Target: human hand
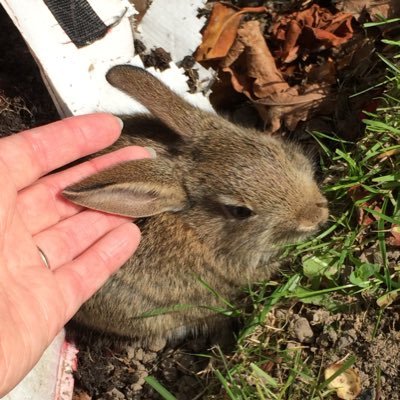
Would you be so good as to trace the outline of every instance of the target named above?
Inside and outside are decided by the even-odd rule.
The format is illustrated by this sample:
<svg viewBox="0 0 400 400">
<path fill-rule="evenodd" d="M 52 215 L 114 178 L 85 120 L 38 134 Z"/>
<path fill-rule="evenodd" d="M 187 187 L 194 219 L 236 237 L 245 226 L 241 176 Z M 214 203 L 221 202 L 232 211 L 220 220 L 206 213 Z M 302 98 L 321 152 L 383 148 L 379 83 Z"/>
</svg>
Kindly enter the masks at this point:
<svg viewBox="0 0 400 400">
<path fill-rule="evenodd" d="M 138 228 L 126 217 L 114 216 L 91 210 L 85 210 L 63 199 L 60 193 L 63 188 L 96 171 L 125 160 L 148 157 L 148 151 L 139 147 L 128 147 L 51 175 L 43 176 L 51 171 L 77 159 L 106 147 L 117 139 L 121 129 L 118 119 L 105 113 L 71 118 L 15 135 L 0 139 L 0 338 L 0 397 L 6 394 L 28 373 L 63 326 L 86 300 L 131 256 L 138 244 L 140 236 Z M 41 258 L 38 247 L 43 251 L 49 262 L 49 270 Z"/>
</svg>

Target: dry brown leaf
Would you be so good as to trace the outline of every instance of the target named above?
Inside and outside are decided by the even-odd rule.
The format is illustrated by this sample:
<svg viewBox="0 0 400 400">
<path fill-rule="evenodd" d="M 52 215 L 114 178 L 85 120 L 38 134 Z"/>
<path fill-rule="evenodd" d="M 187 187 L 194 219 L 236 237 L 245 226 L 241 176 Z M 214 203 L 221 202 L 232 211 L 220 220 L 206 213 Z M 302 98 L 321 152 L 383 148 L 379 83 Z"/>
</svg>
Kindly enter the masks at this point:
<svg viewBox="0 0 400 400">
<path fill-rule="evenodd" d="M 399 298 L 399 293 L 398 289 L 396 289 L 386 293 L 378 298 L 376 301 L 377 305 L 381 308 L 385 308 L 389 306 L 395 301 Z"/>
<path fill-rule="evenodd" d="M 317 107 L 321 106 L 323 102 L 327 101 L 330 91 L 329 85 L 319 84 L 311 84 L 300 89 L 304 90 L 301 94 L 299 88 L 293 87 L 286 91 L 278 94 L 272 95 L 267 98 L 261 99 L 256 102 L 256 107 L 263 119 L 269 127 L 268 132 L 273 133 L 280 129 L 282 122 L 289 131 L 294 131 L 300 121 L 305 121 L 309 119 Z"/>
<path fill-rule="evenodd" d="M 239 29 L 236 41 L 227 55 L 220 65 L 224 71 L 229 72 L 232 76 L 232 83 L 235 89 L 246 94 L 249 98 L 256 99 L 265 97 L 272 94 L 282 92 L 289 89 L 289 85 L 285 82 L 281 73 L 277 68 L 273 57 L 266 43 L 258 21 L 248 21 Z M 242 68 L 232 68 L 232 66 L 238 59 L 244 52 L 244 57 L 245 67 L 241 73 Z"/>
<path fill-rule="evenodd" d="M 391 236 L 389 238 L 389 244 L 393 246 L 400 247 L 400 225 L 394 224 L 393 224 L 391 229 L 390 232 Z"/>
<path fill-rule="evenodd" d="M 400 13 L 400 4 L 399 0 L 344 0 L 341 2 L 336 4 L 336 8 L 345 12 L 348 12 L 352 14 L 357 18 L 364 12 L 369 14 L 372 20 L 377 20 L 379 15 L 385 18 L 385 19 L 390 18 L 399 17 Z"/>
<path fill-rule="evenodd" d="M 328 388 L 336 390 L 337 396 L 341 399 L 347 400 L 351 400 L 355 399 L 360 394 L 361 390 L 361 383 L 359 374 L 356 370 L 352 368 L 348 368 L 334 379 L 328 384 Z M 328 379 L 342 367 L 343 363 L 337 363 L 333 364 L 326 368 L 325 373 L 325 379 Z"/>
<path fill-rule="evenodd" d="M 308 9 L 285 16 L 273 26 L 272 31 L 274 36 L 277 40 L 282 42 L 282 51 L 279 55 L 283 62 L 289 63 L 297 59 L 300 49 L 305 49 L 309 52 L 318 51 L 322 48 L 337 47 L 349 40 L 353 34 L 353 30 L 351 25 L 352 15 L 344 12 L 333 14 L 330 11 L 315 4 Z"/>
<path fill-rule="evenodd" d="M 294 130 L 300 120 L 304 122 L 330 91 L 327 85 L 316 84 L 310 85 L 301 89 L 289 86 L 276 66 L 275 61 L 266 43 L 258 21 L 248 21 L 239 29 L 237 39 L 224 60 L 220 63 L 223 70 L 231 74 L 232 84 L 236 91 L 243 93 L 255 102 L 255 106 L 268 127 L 268 132 L 273 133 L 280 129 L 282 121 L 289 130 Z"/>
<path fill-rule="evenodd" d="M 382 160 L 386 160 L 386 159 L 398 154 L 400 154 L 400 149 L 390 149 L 392 150 L 388 150 L 376 156 L 377 159 Z"/>
<path fill-rule="evenodd" d="M 196 52 L 195 57 L 197 61 L 202 61 L 206 60 L 219 59 L 225 57 L 235 40 L 238 28 L 244 13 L 258 13 L 267 11 L 267 7 L 246 7 L 238 11 L 234 8 L 220 3 L 216 3 L 213 8 L 208 24 L 203 35 L 203 40 Z"/>
</svg>

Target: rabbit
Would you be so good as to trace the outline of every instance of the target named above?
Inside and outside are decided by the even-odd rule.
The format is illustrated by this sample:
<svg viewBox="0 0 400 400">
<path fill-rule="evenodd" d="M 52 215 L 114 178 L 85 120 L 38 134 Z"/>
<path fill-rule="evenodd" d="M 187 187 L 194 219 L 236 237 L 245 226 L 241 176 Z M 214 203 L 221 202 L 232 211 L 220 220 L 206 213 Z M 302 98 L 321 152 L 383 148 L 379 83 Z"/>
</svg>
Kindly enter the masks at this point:
<svg viewBox="0 0 400 400">
<path fill-rule="evenodd" d="M 216 114 L 198 109 L 188 103 L 148 72 L 140 68 L 128 65 L 119 65 L 110 69 L 106 76 L 108 82 L 144 105 L 153 116 L 140 115 L 125 119 L 125 128 L 119 141 L 107 151 L 134 144 L 153 147 L 157 153 L 157 158 L 128 161 L 99 172 L 66 188 L 62 194 L 70 201 L 89 208 L 136 218 L 142 233 L 142 239 L 137 251 L 115 275 L 90 299 L 84 304 L 75 316 L 76 322 L 100 331 L 135 339 L 143 343 L 179 340 L 190 334 L 209 334 L 217 329 L 223 316 L 217 310 L 224 309 L 225 301 L 234 302 L 243 287 L 261 279 L 268 280 L 274 271 L 270 261 L 283 245 L 303 239 L 316 232 L 327 221 L 328 211 L 327 202 L 315 181 L 312 163 L 295 145 L 257 131 L 234 125 Z"/>
</svg>

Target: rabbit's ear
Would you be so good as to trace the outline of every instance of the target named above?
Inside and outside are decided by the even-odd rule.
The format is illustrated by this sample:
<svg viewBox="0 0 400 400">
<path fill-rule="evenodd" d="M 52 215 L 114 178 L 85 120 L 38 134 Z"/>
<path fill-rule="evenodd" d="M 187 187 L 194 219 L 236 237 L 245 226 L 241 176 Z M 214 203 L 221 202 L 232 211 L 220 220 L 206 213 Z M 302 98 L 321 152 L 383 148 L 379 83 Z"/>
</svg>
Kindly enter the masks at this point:
<svg viewBox="0 0 400 400">
<path fill-rule="evenodd" d="M 146 217 L 168 211 L 178 211 L 186 207 L 188 203 L 187 196 L 182 184 L 174 172 L 172 163 L 164 159 L 143 159 L 139 160 L 129 161 L 99 172 L 81 181 L 66 188 L 62 193 L 66 198 L 77 204 L 93 209 L 115 214 L 133 217 Z"/>
<path fill-rule="evenodd" d="M 111 68 L 106 74 L 106 78 L 109 83 L 144 105 L 154 116 L 164 123 L 178 134 L 184 137 L 191 137 L 201 132 L 206 122 L 210 120 L 210 116 L 205 112 L 191 105 L 176 94 L 162 82 L 144 69 L 130 65 L 118 65 Z"/>
</svg>

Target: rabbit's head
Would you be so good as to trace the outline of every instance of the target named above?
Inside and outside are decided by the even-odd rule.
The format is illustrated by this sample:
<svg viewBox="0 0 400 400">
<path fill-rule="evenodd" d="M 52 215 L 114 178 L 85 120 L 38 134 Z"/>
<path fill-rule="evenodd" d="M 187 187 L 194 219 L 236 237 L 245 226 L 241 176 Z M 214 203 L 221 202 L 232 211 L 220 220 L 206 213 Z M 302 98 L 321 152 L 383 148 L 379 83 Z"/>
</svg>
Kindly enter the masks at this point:
<svg viewBox="0 0 400 400">
<path fill-rule="evenodd" d="M 98 173 L 66 189 L 63 194 L 72 201 L 89 208 L 134 217 L 146 217 L 166 212 L 180 213 L 185 222 L 216 255 L 238 264 L 252 268 L 265 263 L 280 245 L 299 240 L 315 232 L 326 221 L 328 214 L 327 203 L 314 180 L 311 162 L 296 146 L 253 130 L 236 126 L 216 115 L 202 111 L 190 105 L 145 70 L 132 66 L 125 65 L 112 68 L 107 75 L 107 81 L 140 102 L 156 117 L 180 136 L 179 152 L 173 157 L 163 157 L 125 162 Z"/>
</svg>

